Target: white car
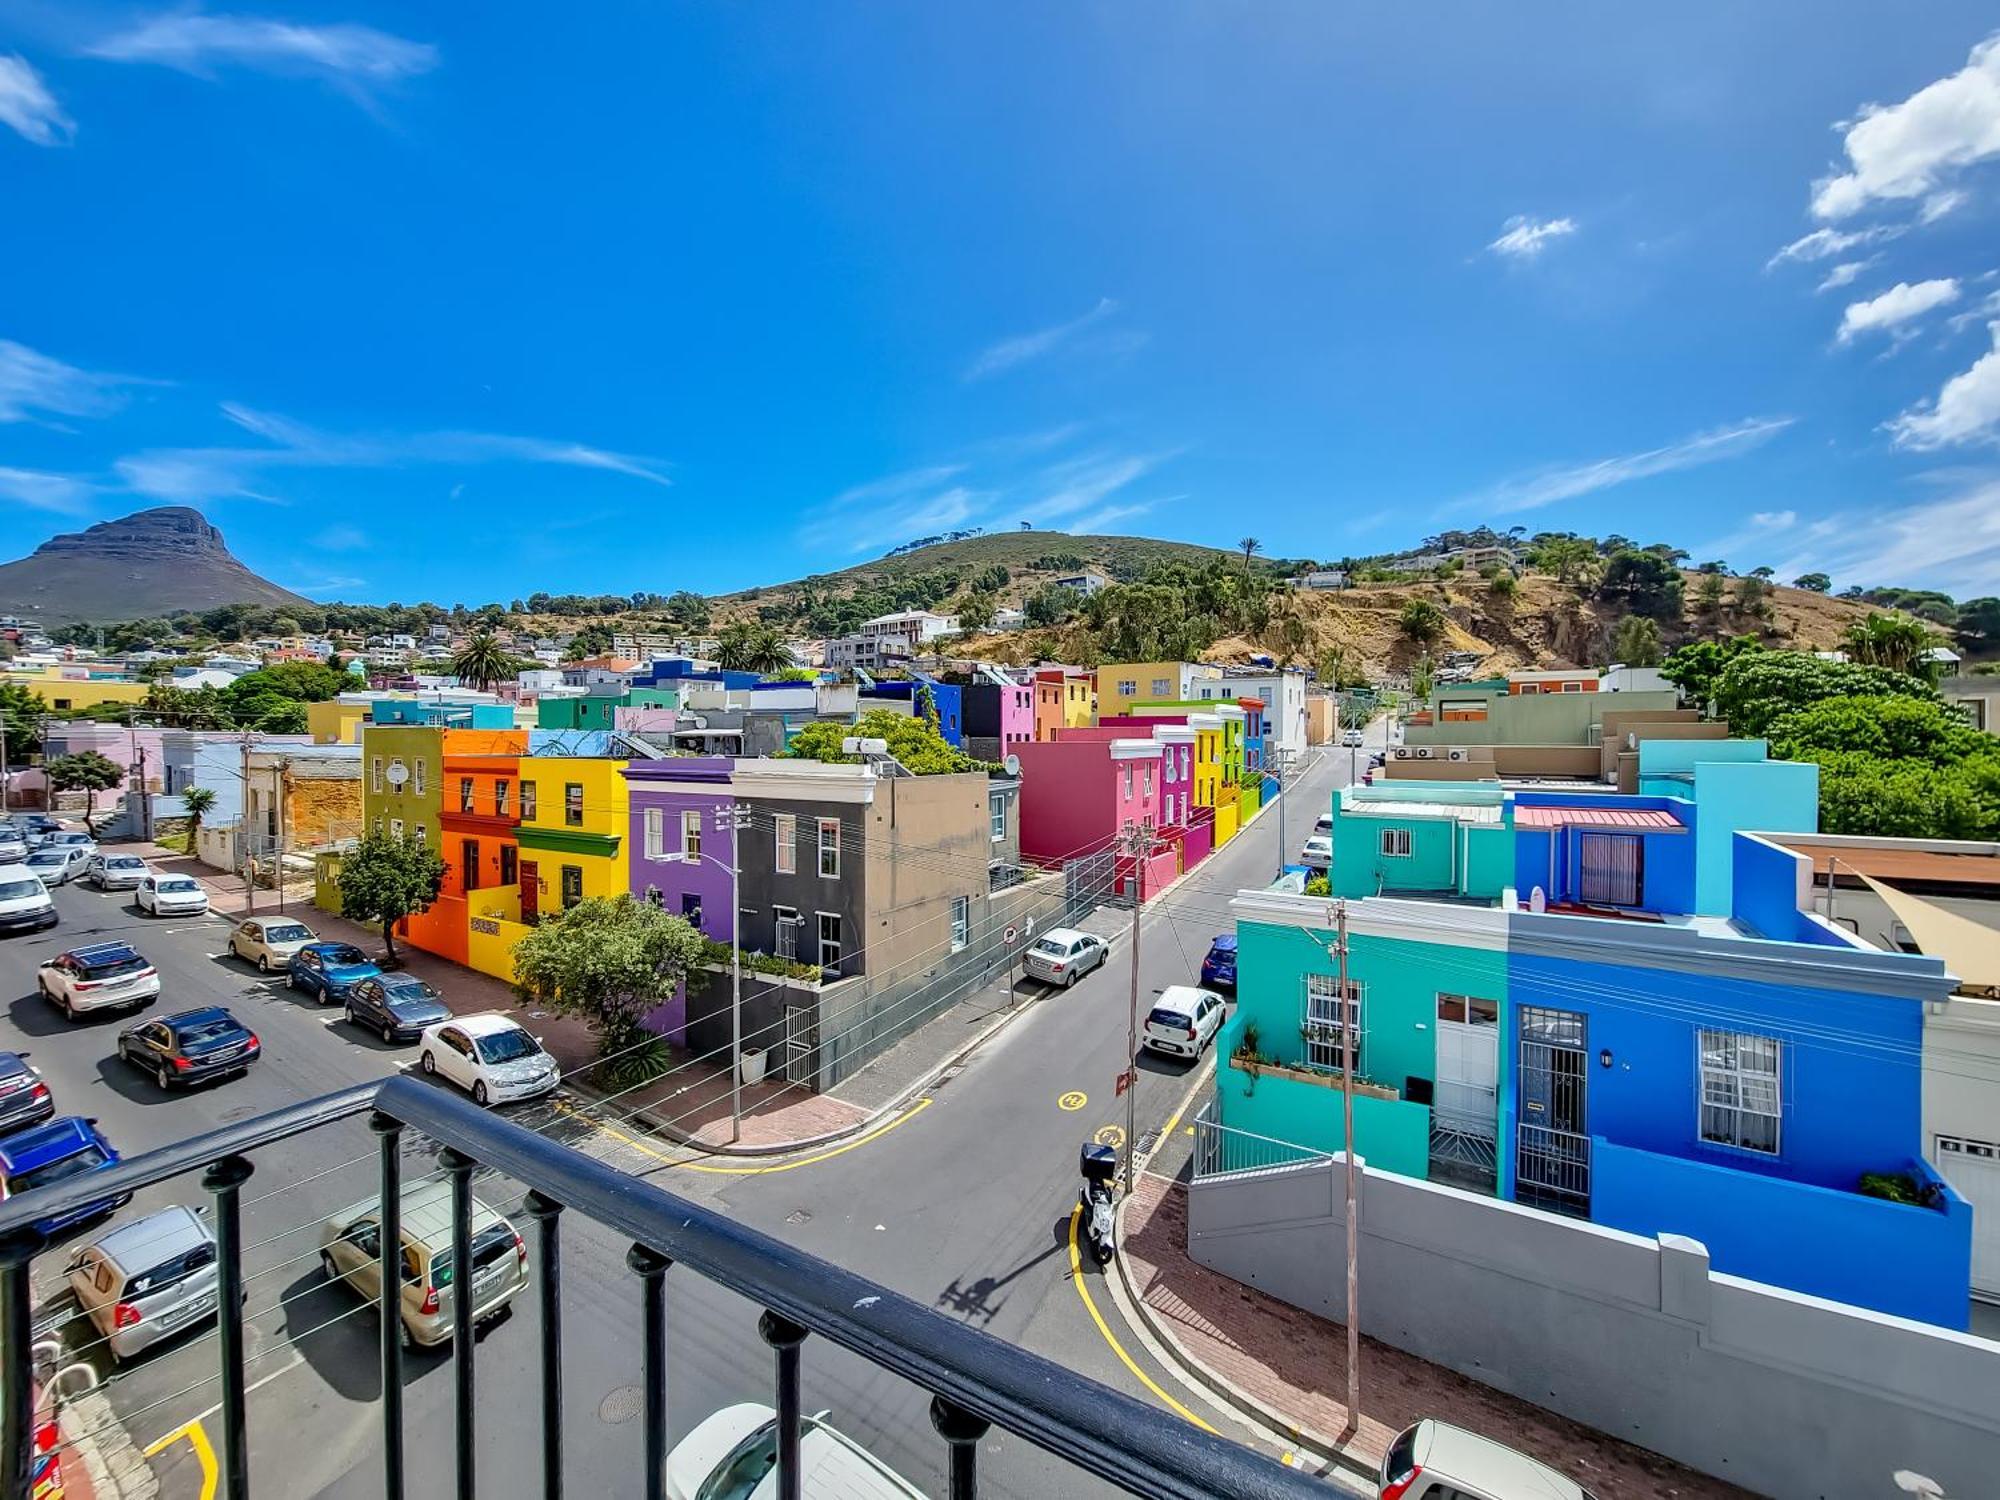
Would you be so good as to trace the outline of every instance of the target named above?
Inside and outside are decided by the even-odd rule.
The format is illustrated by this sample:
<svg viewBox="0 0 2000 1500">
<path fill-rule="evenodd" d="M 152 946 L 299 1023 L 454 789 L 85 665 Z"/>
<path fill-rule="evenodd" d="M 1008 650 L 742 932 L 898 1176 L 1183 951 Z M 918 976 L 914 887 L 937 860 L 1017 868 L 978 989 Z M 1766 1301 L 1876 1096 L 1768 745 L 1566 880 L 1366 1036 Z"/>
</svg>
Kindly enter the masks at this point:
<svg viewBox="0 0 2000 1500">
<path fill-rule="evenodd" d="M 98 846 L 93 836 L 86 832 L 71 830 L 64 830 L 53 834 L 47 839 L 43 847 L 53 847 L 80 850 L 85 860 L 99 853 Z"/>
<path fill-rule="evenodd" d="M 774 1500 L 778 1492 L 776 1411 L 756 1402 L 723 1407 L 705 1419 L 669 1452 L 665 1465 L 665 1490 L 671 1500 Z M 803 1419 L 799 1453 L 801 1494 L 813 1500 L 836 1496 L 843 1500 L 918 1500 L 925 1493 L 891 1469 L 856 1442 L 825 1424 L 822 1413 Z"/>
<path fill-rule="evenodd" d="M 108 854 L 100 852 L 89 860 L 82 877 L 101 891 L 136 889 L 150 872 L 143 859 L 128 854 Z"/>
<path fill-rule="evenodd" d="M 140 1008 L 160 996 L 161 983 L 158 971 L 129 945 L 115 941 L 82 946 L 43 962 L 37 973 L 37 992 L 72 1020 L 85 1013 L 101 1009 Z"/>
<path fill-rule="evenodd" d="M 529 1099 L 552 1092 L 561 1080 L 557 1063 L 537 1038 L 508 1017 L 497 1012 L 458 1017 L 429 1027 L 421 1034 L 419 1064 L 424 1073 L 442 1077 L 470 1093 L 475 1102 L 484 1105 Z"/>
<path fill-rule="evenodd" d="M 1046 933 L 1027 950 L 1023 959 L 1024 968 L 1029 975 L 1045 982 L 1067 988 L 1085 973 L 1103 964 L 1108 954 L 1106 941 L 1096 935 L 1065 928 L 1056 928 Z"/>
<path fill-rule="evenodd" d="M 232 930 L 227 947 L 232 955 L 254 963 L 259 971 L 265 973 L 288 968 L 293 955 L 305 946 L 319 940 L 310 928 L 288 918 L 251 918 L 241 922 Z"/>
<path fill-rule="evenodd" d="M 46 844 L 31 852 L 23 863 L 40 878 L 45 886 L 52 888 L 68 882 L 81 873 L 89 861 L 90 855 L 76 846 Z"/>
<path fill-rule="evenodd" d="M 1343 732 L 1341 743 L 1343 748 L 1362 748 L 1364 744 L 1363 730 L 1356 728 L 1351 728 Z"/>
<path fill-rule="evenodd" d="M 47 888 L 25 864 L 0 865 L 0 932 L 40 931 L 58 924 L 59 916 Z"/>
<path fill-rule="evenodd" d="M 135 899 L 140 910 L 155 915 L 200 915 L 208 911 L 208 898 L 204 887 L 194 878 L 182 875 L 159 875 L 149 872 L 139 883 Z"/>
<path fill-rule="evenodd" d="M 1224 1022 L 1225 1002 L 1216 993 L 1191 986 L 1173 985 L 1163 989 L 1144 1022 L 1141 1037 L 1141 1046 L 1175 1056 L 1198 1058 Z"/>
<path fill-rule="evenodd" d="M 1328 837 L 1315 835 L 1306 840 L 1302 852 L 1300 862 L 1310 868 L 1323 873 L 1329 870 L 1332 856 L 1331 841 Z"/>
</svg>

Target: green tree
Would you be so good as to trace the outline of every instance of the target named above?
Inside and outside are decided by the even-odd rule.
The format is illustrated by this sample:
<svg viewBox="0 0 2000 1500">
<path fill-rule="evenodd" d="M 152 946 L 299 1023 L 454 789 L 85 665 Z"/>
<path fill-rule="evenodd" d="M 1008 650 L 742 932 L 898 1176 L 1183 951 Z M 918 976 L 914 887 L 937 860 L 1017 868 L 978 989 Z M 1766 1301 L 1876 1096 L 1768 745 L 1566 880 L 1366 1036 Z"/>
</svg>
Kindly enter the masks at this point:
<svg viewBox="0 0 2000 1500">
<path fill-rule="evenodd" d="M 1250 576 L 1251 564 L 1253 555 L 1262 549 L 1262 542 L 1254 536 L 1245 536 L 1239 540 L 1238 547 L 1243 555 L 1243 571 L 1246 583 Z"/>
<path fill-rule="evenodd" d="M 1598 587 L 1600 597 L 1621 602 L 1633 613 L 1657 617 L 1678 617 L 1682 607 L 1682 583 L 1678 567 L 1655 553 L 1626 548 L 1612 554 L 1606 562 Z"/>
<path fill-rule="evenodd" d="M 1917 677 L 1880 667 L 1824 660 L 1803 652 L 1748 650 L 1728 663 L 1715 682 L 1712 709 L 1715 716 L 1727 720 L 1735 734 L 1764 737 L 1784 715 L 1830 698 L 1903 696 L 1935 699 L 1935 690 Z"/>
<path fill-rule="evenodd" d="M 1420 656 L 1412 666 L 1410 679 L 1412 699 L 1419 703 L 1427 703 L 1435 685 L 1435 669 L 1430 656 L 1426 653 Z"/>
<path fill-rule="evenodd" d="M 600 622 L 593 621 L 577 630 L 571 637 L 566 650 L 566 660 L 577 661 L 608 654 L 612 648 L 613 638 L 609 627 Z"/>
<path fill-rule="evenodd" d="M 94 817 L 96 792 L 117 787 L 124 780 L 124 771 L 118 764 L 95 750 L 55 757 L 46 763 L 44 769 L 49 786 L 56 791 L 83 789 L 86 793 L 85 821 L 87 829 L 95 836 Z"/>
<path fill-rule="evenodd" d="M 1489 592 L 1498 600 L 1506 601 L 1515 598 L 1520 583 L 1512 572 L 1503 569 L 1495 572 L 1489 582 Z"/>
<path fill-rule="evenodd" d="M 966 596 L 957 607 L 956 611 L 962 630 L 968 632 L 982 630 L 991 624 L 997 608 L 995 596 L 990 593 L 976 592 Z"/>
<path fill-rule="evenodd" d="M 1962 715 L 1940 701 L 1926 698 L 1845 696 L 1825 699 L 1785 715 L 1771 729 L 1772 751 L 1786 759 L 1808 759 L 1823 751 L 1867 754 L 1881 760 L 1918 760 L 1941 767 L 1955 766 L 1978 756 L 2000 755 L 2000 742 L 1974 728 Z"/>
<path fill-rule="evenodd" d="M 459 680 L 477 690 L 485 691 L 516 676 L 519 666 L 512 654 L 503 647 L 494 633 L 489 630 L 474 634 L 452 659 L 452 671 Z"/>
<path fill-rule="evenodd" d="M 1021 605 L 1028 625 L 1040 627 L 1051 627 L 1059 624 L 1075 612 L 1078 598 L 1074 592 L 1054 584 L 1046 584 L 1027 596 Z"/>
<path fill-rule="evenodd" d="M 1719 614 L 1725 602 L 1726 592 L 1724 577 L 1720 572 L 1704 572 L 1696 591 L 1696 604 L 1701 611 L 1710 616 Z"/>
<path fill-rule="evenodd" d="M 1621 619 L 1613 635 L 1612 654 L 1616 662 L 1635 667 L 1650 667 L 1661 664 L 1661 631 L 1656 620 L 1635 613 Z"/>
<path fill-rule="evenodd" d="M 1852 661 L 1903 673 L 1920 674 L 1927 666 L 1925 656 L 1938 642 L 1937 633 L 1920 621 L 1901 616 L 1870 613 L 1866 618 L 1849 626 L 1843 637 L 1843 646 Z"/>
<path fill-rule="evenodd" d="M 1574 583 L 1597 559 L 1597 549 L 1587 540 L 1574 537 L 1555 537 L 1539 546 L 1530 556 L 1534 566 L 1553 575 L 1564 584 Z"/>
<path fill-rule="evenodd" d="M 396 962 L 393 928 L 396 922 L 427 910 L 439 895 L 446 868 L 441 854 L 426 841 L 407 833 L 401 837 L 371 831 L 342 856 L 337 882 L 340 893 L 342 915 L 357 922 L 380 924 L 388 963 Z"/>
<path fill-rule="evenodd" d="M 1662 675 L 1680 689 L 1683 697 L 1705 712 L 1710 710 L 1717 684 L 1725 668 L 1741 654 L 1762 650 L 1755 636 L 1741 635 L 1722 642 L 1706 641 L 1689 643 L 1672 652 L 1662 664 Z"/>
<path fill-rule="evenodd" d="M 689 631 L 701 632 L 708 629 L 711 617 L 710 607 L 707 600 L 700 594 L 687 590 L 679 590 L 668 596 L 665 602 L 665 611 Z"/>
<path fill-rule="evenodd" d="M 0 743 L 9 766 L 19 766 L 42 748 L 41 722 L 48 709 L 45 700 L 21 683 L 0 681 Z"/>
<path fill-rule="evenodd" d="M 1824 594 L 1830 591 L 1832 581 L 1829 575 L 1823 572 L 1808 572 L 1795 578 L 1792 584 L 1793 588 Z"/>
<path fill-rule="evenodd" d="M 194 854 L 198 847 L 198 835 L 203 819 L 214 808 L 217 793 L 211 789 L 197 786 L 188 788 L 181 796 L 188 814 L 187 853 Z"/>
<path fill-rule="evenodd" d="M 783 755 L 789 758 L 810 759 L 828 763 L 858 763 L 863 757 L 842 750 L 842 741 L 853 737 L 885 740 L 890 754 L 914 775 L 925 775 L 988 770 L 988 765 L 961 752 L 946 742 L 931 719 L 901 714 L 890 710 L 870 710 L 851 725 L 834 721 L 818 721 L 802 726 Z"/>
<path fill-rule="evenodd" d="M 1965 601 L 1957 607 L 1953 630 L 1958 642 L 1968 650 L 1982 650 L 2000 643 L 2000 597 L 1984 596 Z"/>
<path fill-rule="evenodd" d="M 1437 604 L 1427 599 L 1419 598 L 1411 600 L 1404 605 L 1398 617 L 1399 629 L 1406 638 L 1422 646 L 1428 646 L 1436 641 L 1445 633 L 1446 617 Z"/>
<path fill-rule="evenodd" d="M 687 920 L 624 894 L 589 898 L 529 931 L 514 948 L 515 984 L 520 996 L 552 1012 L 584 1018 L 597 1033 L 600 1059 L 613 1057 L 643 1043 L 648 1036 L 644 1018 L 672 996 L 704 954 L 704 935 Z"/>
<path fill-rule="evenodd" d="M 720 636 L 717 657 L 719 665 L 726 670 L 764 674 L 793 665 L 793 659 L 780 632 L 768 623 L 740 621 L 725 627 Z"/>
</svg>

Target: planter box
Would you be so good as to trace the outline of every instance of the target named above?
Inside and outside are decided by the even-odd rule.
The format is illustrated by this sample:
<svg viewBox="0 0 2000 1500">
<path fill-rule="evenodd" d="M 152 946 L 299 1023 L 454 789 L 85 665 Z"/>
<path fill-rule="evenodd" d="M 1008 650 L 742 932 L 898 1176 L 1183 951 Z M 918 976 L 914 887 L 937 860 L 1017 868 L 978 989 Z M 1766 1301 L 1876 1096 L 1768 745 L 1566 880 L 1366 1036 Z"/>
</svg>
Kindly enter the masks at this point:
<svg viewBox="0 0 2000 1500">
<path fill-rule="evenodd" d="M 1255 1062 L 1232 1056 L 1230 1064 L 1254 1076 L 1269 1074 L 1337 1091 L 1342 1090 L 1342 1076 L 1337 1070 L 1332 1072 L 1277 1062 L 1261 1061 Z M 1357 1076 L 1354 1081 L 1353 1092 L 1357 1095 L 1393 1101 L 1402 1099 L 1398 1089 L 1377 1084 Z"/>
</svg>

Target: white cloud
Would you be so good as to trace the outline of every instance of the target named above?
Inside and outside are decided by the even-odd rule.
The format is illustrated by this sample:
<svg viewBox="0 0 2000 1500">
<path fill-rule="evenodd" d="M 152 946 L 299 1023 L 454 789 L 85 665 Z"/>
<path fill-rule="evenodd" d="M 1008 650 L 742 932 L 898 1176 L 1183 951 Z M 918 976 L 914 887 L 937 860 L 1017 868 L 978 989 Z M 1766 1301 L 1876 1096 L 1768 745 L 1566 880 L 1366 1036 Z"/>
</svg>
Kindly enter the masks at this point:
<svg viewBox="0 0 2000 1500">
<path fill-rule="evenodd" d="M 1566 217 L 1539 221 L 1517 214 L 1505 222 L 1502 233 L 1486 247 L 1491 252 L 1517 260 L 1528 260 L 1539 256 L 1549 241 L 1575 233 L 1579 227 L 1573 219 Z"/>
<path fill-rule="evenodd" d="M 1932 197 L 1953 172 L 2000 155 L 2000 34 L 1976 44 L 1962 70 L 1931 83 L 1898 104 L 1865 106 L 1857 119 L 1846 126 L 1844 140 L 1848 169 L 1815 183 L 1811 211 L 1822 220 L 1841 220 L 1878 203 Z"/>
<path fill-rule="evenodd" d="M 1993 580 L 2000 575 L 2000 477 L 1986 473 L 1926 476 L 1948 486 L 1947 493 L 1899 508 L 1884 504 L 1858 512 L 1830 513 L 1804 527 L 1728 538 L 1716 549 L 1700 549 L 1700 555 L 1731 555 L 1752 544 L 1778 552 L 1774 565 L 1783 580 L 1807 571 L 1828 571 L 1839 583 L 1886 584 L 1934 588 L 1962 596 L 1993 593 Z"/>
<path fill-rule="evenodd" d="M 1952 278 L 1939 278 L 1913 284 L 1900 282 L 1872 299 L 1851 303 L 1846 307 L 1836 337 L 1844 345 L 1865 332 L 1893 331 L 1935 309 L 1955 301 L 1960 294 L 1959 282 Z"/>
<path fill-rule="evenodd" d="M 90 482 L 70 475 L 0 466 L 0 499 L 9 500 L 38 509 L 73 515 L 83 513 L 100 487 Z"/>
<path fill-rule="evenodd" d="M 1042 493 L 1027 504 L 1015 507 L 1008 513 L 1017 521 L 1061 521 L 1101 505 L 1106 498 L 1152 470 L 1161 461 L 1158 455 L 1099 455 L 1065 462 L 1048 469 L 1034 484 Z"/>
<path fill-rule="evenodd" d="M 1930 224 L 1953 212 L 1969 200 L 1969 194 L 1963 190 L 1953 189 L 1936 193 L 1926 198 L 1919 211 L 1919 221 L 1924 224 Z"/>
<path fill-rule="evenodd" d="M 134 382 L 127 377 L 81 369 L 13 341 L 0 339 L 0 422 L 31 420 L 35 415 L 85 417 L 103 415 L 119 403 L 117 387 Z"/>
<path fill-rule="evenodd" d="M 1965 371 L 1949 379 L 1932 402 L 1909 409 L 1887 424 L 1897 445 L 1919 451 L 1993 440 L 2000 432 L 2000 321 L 1988 325 L 1995 346 Z"/>
<path fill-rule="evenodd" d="M 0 54 L 0 124 L 5 124 L 31 143 L 44 146 L 67 144 L 74 134 L 74 122 L 67 116 L 35 68 L 18 54 Z"/>
<path fill-rule="evenodd" d="M 311 597 L 328 596 L 366 586 L 367 580 L 359 577 L 338 575 L 329 575 L 315 578 L 294 580 L 286 585 L 292 592 Z"/>
<path fill-rule="evenodd" d="M 1864 260 L 1844 262 L 1832 267 L 1815 289 L 1815 293 L 1822 293 L 1849 285 L 1861 274 L 1879 261 L 1881 257 L 1871 256 Z"/>
<path fill-rule="evenodd" d="M 1013 368 L 1051 353 L 1118 311 L 1118 302 L 1102 297 L 1095 307 L 1078 317 L 1030 333 L 1001 340 L 981 352 L 964 371 L 963 379 L 975 381 Z M 1144 336 L 1129 334 L 1118 342 L 1117 353 L 1133 347 L 1131 339 Z"/>
<path fill-rule="evenodd" d="M 1765 265 L 1767 271 L 1787 262 L 1808 263 L 1830 258 L 1848 251 L 1898 237 L 1905 232 L 1905 225 L 1877 225 L 1850 231 L 1824 227 L 1810 232 L 1778 250 Z"/>
<path fill-rule="evenodd" d="M 85 49 L 88 55 L 110 61 L 158 64 L 201 77 L 211 77 L 217 67 L 231 64 L 274 74 L 317 76 L 361 90 L 428 72 L 438 64 L 437 49 L 358 24 L 309 25 L 259 17 L 179 11 L 160 15 L 95 42 Z"/>
<path fill-rule="evenodd" d="M 1554 467 L 1507 480 L 1451 509 L 1511 513 L 1535 509 L 1629 482 L 1737 457 L 1761 445 L 1792 424 L 1792 417 L 1750 419 L 1695 435 L 1659 448 L 1576 465 Z"/>
<path fill-rule="evenodd" d="M 1065 529 L 1079 535 L 1103 534 L 1107 527 L 1149 512 L 1160 502 L 1142 501 L 1123 504 L 1105 506 L 1090 514 L 1077 517 L 1068 524 Z"/>
</svg>

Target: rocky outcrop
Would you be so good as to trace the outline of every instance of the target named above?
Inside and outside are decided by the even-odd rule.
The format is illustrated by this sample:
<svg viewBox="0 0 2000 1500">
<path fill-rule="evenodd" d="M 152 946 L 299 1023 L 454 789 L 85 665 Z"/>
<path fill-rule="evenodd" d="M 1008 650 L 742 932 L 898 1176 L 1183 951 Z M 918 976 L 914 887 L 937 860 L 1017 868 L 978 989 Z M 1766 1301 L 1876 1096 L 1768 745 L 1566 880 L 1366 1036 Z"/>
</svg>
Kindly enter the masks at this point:
<svg viewBox="0 0 2000 1500">
<path fill-rule="evenodd" d="M 177 610 L 204 610 L 231 603 L 275 605 L 302 603 L 301 597 L 253 573 L 231 554 L 220 531 L 192 508 L 174 506 L 151 509 L 49 538 L 27 557 L 0 567 L 0 610 L 50 627 L 77 622 L 109 622 L 161 616 Z"/>
</svg>

